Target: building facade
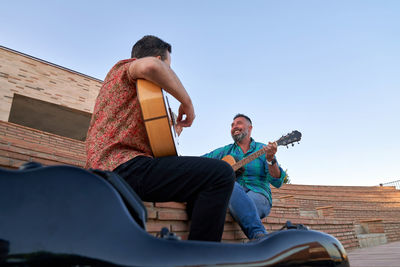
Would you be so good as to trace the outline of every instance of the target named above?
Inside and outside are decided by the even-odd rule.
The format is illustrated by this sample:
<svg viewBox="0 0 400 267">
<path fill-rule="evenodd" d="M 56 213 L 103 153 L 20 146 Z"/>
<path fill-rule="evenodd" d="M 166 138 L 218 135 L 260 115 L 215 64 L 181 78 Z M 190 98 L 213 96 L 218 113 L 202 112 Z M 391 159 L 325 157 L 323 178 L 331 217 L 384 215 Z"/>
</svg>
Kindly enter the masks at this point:
<svg viewBox="0 0 400 267">
<path fill-rule="evenodd" d="M 0 167 L 16 168 L 26 161 L 38 161 L 46 165 L 57 164 L 70 164 L 83 167 L 85 157 L 84 142 L 97 95 L 102 84 L 101 80 L 86 75 L 5 47 L 0 45 Z"/>
</svg>

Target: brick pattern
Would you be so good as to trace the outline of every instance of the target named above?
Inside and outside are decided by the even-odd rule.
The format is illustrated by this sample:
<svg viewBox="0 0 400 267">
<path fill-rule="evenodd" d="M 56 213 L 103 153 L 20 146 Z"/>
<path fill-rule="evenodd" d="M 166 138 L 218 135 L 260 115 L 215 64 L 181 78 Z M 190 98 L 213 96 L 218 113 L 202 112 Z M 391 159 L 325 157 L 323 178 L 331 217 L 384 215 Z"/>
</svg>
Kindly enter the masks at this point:
<svg viewBox="0 0 400 267">
<path fill-rule="evenodd" d="M 56 104 L 90 113 L 93 111 L 95 100 L 100 89 L 102 81 L 56 65 L 0 46 L 0 120 L 8 121 L 13 97 L 14 93 Z"/>
<path fill-rule="evenodd" d="M 268 231 L 278 231 L 288 220 L 296 224 L 303 224 L 314 230 L 321 231 L 335 236 L 348 251 L 359 247 L 362 240 L 359 240 L 357 229 L 363 228 L 363 238 L 368 234 L 383 235 L 389 242 L 400 241 L 400 206 L 397 200 L 400 196 L 400 191 L 392 187 L 339 187 L 333 188 L 341 192 L 334 194 L 327 193 L 333 190 L 328 186 L 284 185 L 284 191 L 290 194 L 281 193 L 280 197 L 273 197 L 273 207 L 269 216 L 262 221 Z M 162 226 L 174 231 L 184 239 L 187 238 L 189 226 L 185 216 L 184 205 L 176 203 L 165 203 L 161 206 L 157 203 L 147 203 L 151 215 L 148 223 L 150 227 L 149 232 L 155 236 Z M 223 236 L 223 242 L 244 242 L 246 238 L 238 225 L 228 213 Z M 311 198 L 304 192 L 313 191 Z M 273 189 L 274 196 L 280 189 Z M 164 215 L 164 212 L 176 214 Z M 321 198 L 325 199 L 321 203 Z"/>
<path fill-rule="evenodd" d="M 333 216 L 334 214 L 334 210 L 333 206 L 328 206 L 324 207 L 318 207 L 316 208 L 318 216 L 321 217 L 335 217 Z"/>
<path fill-rule="evenodd" d="M 0 121 L 0 166 L 7 168 L 17 168 L 27 161 L 35 161 L 47 165 L 54 165 L 65 164 L 83 167 L 86 159 L 85 148 L 84 142 L 44 132 L 34 129 L 3 121 Z"/>
<path fill-rule="evenodd" d="M 356 236 L 359 240 L 358 246 L 362 243 L 360 238 L 367 238 L 368 235 L 375 236 L 382 235 L 383 239 L 392 242 L 400 240 L 400 190 L 396 190 L 395 187 L 387 187 L 373 186 L 369 187 L 349 186 L 334 186 L 290 185 L 285 185 L 279 189 L 272 188 L 272 191 L 275 197 L 273 203 L 284 202 L 290 200 L 291 205 L 299 205 L 300 217 L 304 217 L 306 213 L 312 218 L 316 216 L 320 218 L 330 218 L 336 220 L 351 220 L 354 228 L 357 232 Z M 346 249 L 352 249 L 351 244 L 357 244 L 357 242 L 347 241 L 343 244 Z M 332 234 L 341 241 L 341 234 Z M 285 196 L 292 196 L 286 199 Z M 363 234 L 358 237 L 357 234 Z"/>
<path fill-rule="evenodd" d="M 296 213 L 292 213 L 293 207 L 289 207 L 287 213 L 281 208 L 282 212 L 274 212 L 275 206 L 267 218 L 263 219 L 263 223 L 268 232 L 279 231 L 288 219 L 295 224 L 302 224 L 308 226 L 310 229 L 324 232 L 332 235 L 342 242 L 346 249 L 353 249 L 358 247 L 358 242 L 354 227 L 352 220 L 343 220 L 324 218 L 302 218 Z M 174 232 L 183 239 L 188 239 L 189 224 L 185 210 L 185 205 L 181 203 L 170 202 L 164 203 L 159 203 L 145 202 L 148 213 L 147 231 L 155 237 L 164 226 Z M 223 242 L 235 243 L 248 241 L 246 237 L 241 230 L 238 224 L 233 220 L 231 216 L 227 213 L 223 236 Z"/>
<path fill-rule="evenodd" d="M 388 242 L 392 242 L 399 241 L 400 239 L 399 237 L 400 233 L 400 223 L 397 221 L 385 221 L 384 226 L 384 231 L 386 235 Z"/>
<path fill-rule="evenodd" d="M 366 233 L 384 233 L 384 227 L 383 220 L 381 219 L 374 219 L 372 220 L 360 220 L 360 223 L 362 227 Z"/>
</svg>

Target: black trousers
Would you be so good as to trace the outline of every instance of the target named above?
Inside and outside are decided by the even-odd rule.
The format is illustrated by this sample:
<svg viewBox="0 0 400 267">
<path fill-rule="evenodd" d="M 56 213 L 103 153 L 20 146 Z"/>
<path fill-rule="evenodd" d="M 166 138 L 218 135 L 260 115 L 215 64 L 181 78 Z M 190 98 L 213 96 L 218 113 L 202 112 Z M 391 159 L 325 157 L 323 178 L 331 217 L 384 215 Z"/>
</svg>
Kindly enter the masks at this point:
<svg viewBox="0 0 400 267">
<path fill-rule="evenodd" d="M 220 241 L 222 237 L 227 208 L 233 188 L 235 176 L 233 170 L 230 165 L 223 161 L 214 159 L 198 157 L 180 157 L 176 156 L 157 158 L 151 158 L 142 156 L 138 156 L 117 167 L 114 171 L 119 175 L 126 180 L 143 201 L 156 202 L 166 202 L 170 201 L 181 202 L 187 202 L 188 212 L 191 219 L 190 231 L 188 239 L 192 240 L 215 241 Z"/>
</svg>

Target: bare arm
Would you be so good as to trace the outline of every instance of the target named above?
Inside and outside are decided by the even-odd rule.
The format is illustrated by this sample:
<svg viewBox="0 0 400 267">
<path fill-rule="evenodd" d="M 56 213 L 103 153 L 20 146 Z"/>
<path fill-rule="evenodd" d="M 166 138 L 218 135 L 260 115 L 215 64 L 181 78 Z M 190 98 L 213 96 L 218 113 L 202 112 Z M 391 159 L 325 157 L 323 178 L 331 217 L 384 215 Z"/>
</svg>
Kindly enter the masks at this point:
<svg viewBox="0 0 400 267">
<path fill-rule="evenodd" d="M 190 127 L 195 117 L 194 108 L 191 99 L 186 90 L 175 73 L 170 67 L 170 66 L 161 60 L 155 57 L 144 57 L 146 58 L 141 58 L 134 61 L 130 64 L 128 73 L 131 79 L 136 79 L 141 78 L 152 82 L 158 85 L 177 99 L 181 103 L 177 120 L 178 125 L 185 127 Z M 183 121 L 183 115 L 187 116 Z"/>
</svg>

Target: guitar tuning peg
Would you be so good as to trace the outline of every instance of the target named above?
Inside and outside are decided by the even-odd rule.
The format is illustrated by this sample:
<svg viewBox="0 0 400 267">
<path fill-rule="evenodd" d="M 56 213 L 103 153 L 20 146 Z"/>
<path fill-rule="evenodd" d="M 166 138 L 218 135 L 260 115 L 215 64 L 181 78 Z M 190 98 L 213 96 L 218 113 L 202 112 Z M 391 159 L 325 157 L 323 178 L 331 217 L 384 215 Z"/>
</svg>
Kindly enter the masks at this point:
<svg viewBox="0 0 400 267">
<path fill-rule="evenodd" d="M 294 143 L 292 143 L 292 148 L 294 145 Z"/>
</svg>

